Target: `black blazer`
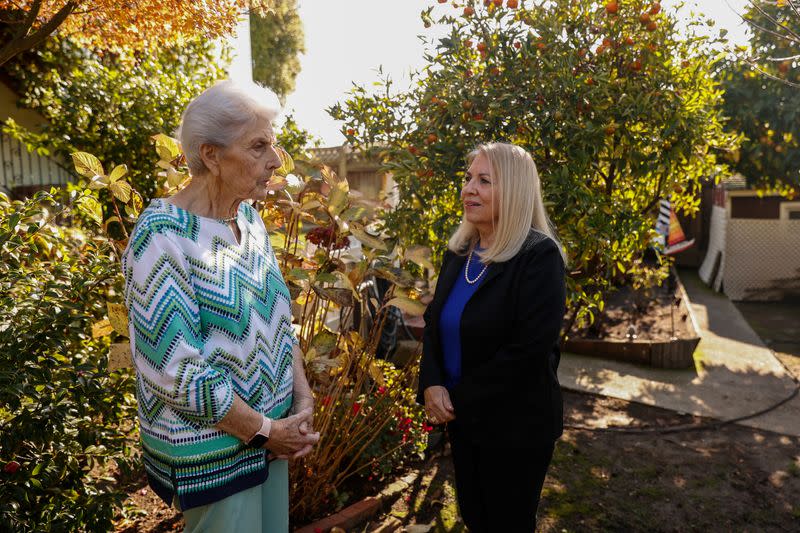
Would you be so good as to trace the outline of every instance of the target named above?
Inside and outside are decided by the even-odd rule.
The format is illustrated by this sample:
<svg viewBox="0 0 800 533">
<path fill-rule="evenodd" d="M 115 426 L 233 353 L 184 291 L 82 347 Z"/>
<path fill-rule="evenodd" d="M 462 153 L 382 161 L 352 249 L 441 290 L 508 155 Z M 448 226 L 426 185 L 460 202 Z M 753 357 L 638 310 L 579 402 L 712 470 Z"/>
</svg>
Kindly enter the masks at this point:
<svg viewBox="0 0 800 533">
<path fill-rule="evenodd" d="M 557 439 L 563 431 L 563 405 L 557 370 L 560 358 L 559 341 L 565 307 L 565 267 L 556 243 L 540 231 L 531 230 L 519 254 L 506 262 L 490 264 L 477 289 L 464 308 L 460 325 L 462 355 L 461 380 L 450 392 L 457 422 L 476 444 L 495 446 L 528 446 Z M 417 402 L 424 403 L 423 391 L 429 386 L 444 385 L 443 354 L 440 343 L 439 320 L 443 306 L 457 277 L 461 274 L 466 257 L 447 251 L 444 257 L 433 299 L 426 310 Z"/>
</svg>

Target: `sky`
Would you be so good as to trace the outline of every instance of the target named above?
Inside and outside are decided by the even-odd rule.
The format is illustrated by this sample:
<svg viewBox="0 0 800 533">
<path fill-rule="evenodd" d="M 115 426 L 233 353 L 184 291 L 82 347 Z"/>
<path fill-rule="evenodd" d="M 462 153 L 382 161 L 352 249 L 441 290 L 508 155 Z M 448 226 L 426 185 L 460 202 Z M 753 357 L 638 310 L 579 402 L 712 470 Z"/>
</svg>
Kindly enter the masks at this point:
<svg viewBox="0 0 800 533">
<path fill-rule="evenodd" d="M 340 131 L 341 125 L 332 119 L 325 110 L 336 102 L 344 102 L 353 83 L 368 86 L 379 79 L 377 71 L 379 67 L 402 87 L 408 87 L 408 73 L 424 66 L 423 52 L 425 48 L 418 35 L 431 37 L 445 33 L 435 25 L 430 29 L 424 29 L 419 15 L 421 10 L 434 4 L 434 0 L 298 0 L 299 12 L 304 25 L 306 52 L 301 58 L 301 71 L 296 80 L 296 90 L 287 99 L 285 112 L 293 114 L 299 125 L 321 139 L 324 146 L 338 146 L 345 141 Z M 746 42 L 745 29 L 737 12 L 742 12 L 748 0 L 689 0 L 687 4 L 696 4 L 696 10 L 715 20 L 715 30 L 727 29 L 730 40 L 740 43 Z M 677 4 L 678 0 L 662 0 L 665 10 Z"/>
</svg>

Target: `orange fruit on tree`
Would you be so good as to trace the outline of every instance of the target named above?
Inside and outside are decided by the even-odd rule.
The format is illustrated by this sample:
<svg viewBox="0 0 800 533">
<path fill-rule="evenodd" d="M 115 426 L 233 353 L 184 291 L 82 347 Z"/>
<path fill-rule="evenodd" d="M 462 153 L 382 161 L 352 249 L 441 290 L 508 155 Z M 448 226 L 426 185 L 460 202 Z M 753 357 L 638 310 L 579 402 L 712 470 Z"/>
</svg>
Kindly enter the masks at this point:
<svg viewBox="0 0 800 533">
<path fill-rule="evenodd" d="M 493 5 L 494 3 L 495 7 L 502 7 L 503 1 L 504 0 L 493 0 Z"/>
<path fill-rule="evenodd" d="M 790 61 L 782 61 L 778 66 L 778 70 L 783 74 L 787 73 L 789 69 L 790 65 Z"/>
<path fill-rule="evenodd" d="M 436 134 L 432 133 L 427 136 L 426 141 L 429 144 L 431 144 L 437 141 L 438 140 L 438 136 Z"/>
<path fill-rule="evenodd" d="M 513 45 L 516 49 L 520 49 L 522 45 L 521 44 L 518 40 L 516 43 L 515 41 Z"/>
<path fill-rule="evenodd" d="M 512 9 L 516 9 L 518 6 L 518 0 L 508 0 L 507 5 L 508 8 Z"/>
<path fill-rule="evenodd" d="M 438 3 L 443 4 L 441 3 L 445 3 L 448 1 L 446 0 L 438 0 Z"/>
<path fill-rule="evenodd" d="M 626 45 L 633 46 L 635 43 L 634 39 L 630 36 L 627 36 L 624 41 Z"/>
<path fill-rule="evenodd" d="M 646 29 L 651 32 L 656 30 L 658 26 L 658 25 L 655 21 L 651 21 L 646 25 Z"/>
<path fill-rule="evenodd" d="M 537 43 L 537 48 L 540 50 L 544 50 L 546 47 L 545 43 L 541 42 Z"/>
<path fill-rule="evenodd" d="M 649 11 L 650 15 L 654 15 L 658 14 L 661 10 L 662 5 L 658 2 L 654 2 L 656 3 L 653 3 Z"/>
<path fill-rule="evenodd" d="M 472 16 L 474 13 L 474 9 L 470 6 L 466 6 L 463 11 L 463 15 L 466 17 Z"/>
<path fill-rule="evenodd" d="M 482 52 L 486 50 L 487 46 L 485 42 L 481 42 L 477 44 L 477 49 Z"/>
<path fill-rule="evenodd" d="M 639 20 L 641 24 L 646 25 L 651 22 L 651 18 L 649 14 L 648 13 L 644 13 L 640 15 Z"/>
<path fill-rule="evenodd" d="M 351 128 L 348 128 L 347 131 L 347 135 L 351 135 L 351 136 L 355 134 L 355 129 Z"/>
<path fill-rule="evenodd" d="M 471 101 L 467 100 L 466 100 L 462 102 L 462 108 L 466 110 L 467 110 L 471 109 L 473 105 Z"/>
<path fill-rule="evenodd" d="M 639 59 L 635 59 L 630 65 L 631 70 L 636 71 L 640 71 L 642 67 L 642 63 Z"/>
<path fill-rule="evenodd" d="M 616 131 L 616 125 L 612 124 L 610 125 L 609 125 L 604 128 L 604 132 L 606 136 L 613 136 Z"/>
<path fill-rule="evenodd" d="M 473 43 L 472 42 L 472 41 L 468 39 L 463 41 L 463 45 L 466 47 L 471 47 Z"/>
<path fill-rule="evenodd" d="M 612 15 L 617 13 L 619 8 L 618 2 L 615 0 L 610 0 L 605 4 L 605 8 L 607 13 Z"/>
<path fill-rule="evenodd" d="M 603 44 L 606 48 L 610 48 L 613 47 L 613 40 L 607 37 L 603 39 Z"/>
</svg>

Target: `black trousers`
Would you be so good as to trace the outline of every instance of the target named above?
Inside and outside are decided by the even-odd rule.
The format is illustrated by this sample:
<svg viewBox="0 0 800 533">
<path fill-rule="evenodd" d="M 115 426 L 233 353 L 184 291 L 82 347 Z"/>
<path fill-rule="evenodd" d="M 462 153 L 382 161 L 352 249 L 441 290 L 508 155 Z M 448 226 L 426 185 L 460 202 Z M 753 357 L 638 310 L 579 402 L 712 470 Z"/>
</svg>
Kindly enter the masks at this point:
<svg viewBox="0 0 800 533">
<path fill-rule="evenodd" d="M 456 494 L 461 515 L 468 529 L 474 533 L 533 533 L 536 526 L 536 513 L 546 473 L 553 455 L 554 445 L 552 441 L 523 445 L 498 443 L 497 447 L 488 448 L 475 446 L 455 421 L 447 425 L 455 472 Z"/>
</svg>

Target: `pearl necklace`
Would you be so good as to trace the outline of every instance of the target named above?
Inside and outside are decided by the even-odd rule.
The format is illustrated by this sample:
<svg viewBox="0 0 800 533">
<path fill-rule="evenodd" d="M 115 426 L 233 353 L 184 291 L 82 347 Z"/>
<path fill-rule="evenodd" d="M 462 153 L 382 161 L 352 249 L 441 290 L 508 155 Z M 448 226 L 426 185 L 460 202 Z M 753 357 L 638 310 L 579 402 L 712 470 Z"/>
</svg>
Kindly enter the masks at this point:
<svg viewBox="0 0 800 533">
<path fill-rule="evenodd" d="M 471 280 L 468 275 L 470 265 L 474 250 L 471 250 L 467 261 L 464 273 L 464 277 L 468 284 L 475 284 L 482 276 L 488 268 L 488 264 L 483 266 L 483 268 L 480 272 L 475 278 Z"/>
<path fill-rule="evenodd" d="M 225 218 L 222 218 L 216 219 L 220 222 L 224 224 L 229 224 L 232 222 L 236 221 L 238 218 L 238 214 L 233 216 Z"/>
</svg>

